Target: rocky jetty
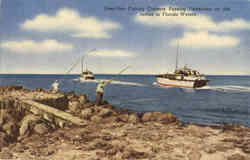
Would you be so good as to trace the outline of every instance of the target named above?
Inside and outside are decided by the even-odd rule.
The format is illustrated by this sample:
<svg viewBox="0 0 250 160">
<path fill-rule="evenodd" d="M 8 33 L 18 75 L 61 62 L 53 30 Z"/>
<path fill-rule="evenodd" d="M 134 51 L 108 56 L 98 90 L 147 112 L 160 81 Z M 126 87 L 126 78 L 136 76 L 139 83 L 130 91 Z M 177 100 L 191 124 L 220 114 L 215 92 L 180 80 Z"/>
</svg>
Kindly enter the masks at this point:
<svg viewBox="0 0 250 160">
<path fill-rule="evenodd" d="M 175 160 L 250 160 L 250 128 L 238 125 L 230 124 L 226 124 L 219 126 L 205 126 L 193 124 L 186 124 L 181 121 L 174 115 L 170 113 L 153 112 L 143 113 L 137 113 L 127 110 L 114 107 L 106 102 L 101 106 L 96 106 L 84 93 L 79 96 L 74 93 L 53 93 L 52 91 L 41 89 L 31 90 L 25 89 L 21 86 L 8 86 L 6 87 L 0 87 L 0 159 L 17 159 L 24 160 L 29 159 L 40 160 L 74 160 L 87 159 L 92 160 L 105 159 L 109 160 L 130 159 Z M 35 107 L 25 104 L 26 100 L 45 106 L 51 107 L 60 113 L 66 113 L 74 118 L 82 120 L 84 125 L 79 126 L 71 122 L 71 119 L 64 119 L 63 116 L 53 114 L 48 111 L 40 110 Z"/>
</svg>

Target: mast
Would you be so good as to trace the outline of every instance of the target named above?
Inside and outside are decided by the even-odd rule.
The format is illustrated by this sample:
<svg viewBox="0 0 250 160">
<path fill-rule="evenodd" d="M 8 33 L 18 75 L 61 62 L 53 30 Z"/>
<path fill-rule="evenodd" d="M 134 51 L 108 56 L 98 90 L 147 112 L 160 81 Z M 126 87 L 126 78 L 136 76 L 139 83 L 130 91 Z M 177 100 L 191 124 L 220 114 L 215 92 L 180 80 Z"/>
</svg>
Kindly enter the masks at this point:
<svg viewBox="0 0 250 160">
<path fill-rule="evenodd" d="M 87 60 L 86 63 L 86 71 L 88 71 L 87 64 Z"/>
<path fill-rule="evenodd" d="M 177 48 L 176 61 L 176 70 L 178 67 L 178 63 L 179 49 L 179 39 L 177 42 Z"/>
<path fill-rule="evenodd" d="M 83 72 L 83 61 L 84 57 L 82 55 L 81 62 L 81 72 Z"/>
</svg>

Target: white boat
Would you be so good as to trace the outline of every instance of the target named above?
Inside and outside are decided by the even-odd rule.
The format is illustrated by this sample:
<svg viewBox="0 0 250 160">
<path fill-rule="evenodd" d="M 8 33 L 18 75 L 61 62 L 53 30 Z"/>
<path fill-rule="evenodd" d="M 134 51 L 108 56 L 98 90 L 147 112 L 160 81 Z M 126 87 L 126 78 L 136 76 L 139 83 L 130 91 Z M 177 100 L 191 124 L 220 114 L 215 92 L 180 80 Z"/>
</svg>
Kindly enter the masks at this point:
<svg viewBox="0 0 250 160">
<path fill-rule="evenodd" d="M 81 62 L 81 69 L 80 78 L 81 82 L 83 80 L 94 80 L 95 78 L 95 77 L 93 73 L 93 71 L 92 73 L 89 69 L 88 71 L 87 64 L 86 62 L 86 67 L 84 71 L 83 67 L 83 63 L 84 57 L 82 57 Z"/>
<path fill-rule="evenodd" d="M 177 48 L 176 64 L 176 68 L 174 72 L 175 73 L 169 73 L 156 75 L 156 82 L 161 86 L 167 86 L 183 88 L 200 88 L 204 86 L 206 86 L 208 81 L 204 75 L 202 75 L 197 71 L 187 67 L 186 65 L 182 68 L 178 68 L 178 50 Z"/>
<path fill-rule="evenodd" d="M 185 66 L 185 67 L 180 69 L 176 69 L 174 73 L 169 73 L 157 75 L 156 78 L 157 83 L 162 86 L 168 86 L 184 88 L 199 88 L 207 85 L 207 82 L 210 80 L 207 80 L 205 76 L 201 75 L 200 74 L 198 71 L 190 69 Z"/>
</svg>

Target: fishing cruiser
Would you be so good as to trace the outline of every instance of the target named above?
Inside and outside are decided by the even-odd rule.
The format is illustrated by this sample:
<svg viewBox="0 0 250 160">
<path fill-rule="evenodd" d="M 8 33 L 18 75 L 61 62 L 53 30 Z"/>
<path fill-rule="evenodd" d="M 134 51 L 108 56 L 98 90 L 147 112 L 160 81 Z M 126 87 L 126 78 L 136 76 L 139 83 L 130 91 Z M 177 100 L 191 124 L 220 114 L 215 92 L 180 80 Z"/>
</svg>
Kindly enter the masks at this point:
<svg viewBox="0 0 250 160">
<path fill-rule="evenodd" d="M 93 75 L 93 71 L 92 73 L 89 69 L 88 71 L 87 64 L 86 62 L 86 67 L 84 71 L 83 68 L 83 63 L 84 57 L 82 57 L 81 62 L 81 67 L 80 80 L 94 80 L 95 78 L 94 73 Z"/>
<path fill-rule="evenodd" d="M 169 86 L 183 88 L 199 88 L 205 86 L 206 86 L 208 81 L 204 75 L 202 75 L 197 71 L 187 67 L 187 65 L 186 65 L 182 68 L 178 68 L 178 54 L 179 46 L 178 44 L 176 59 L 176 68 L 174 72 L 175 73 L 168 73 L 164 74 L 156 75 L 156 79 L 157 83 L 158 84 L 162 86 Z"/>
<path fill-rule="evenodd" d="M 202 75 L 197 71 L 187 67 L 187 66 L 182 67 L 184 68 L 177 69 L 172 73 L 161 74 L 156 76 L 156 80 L 159 85 L 164 86 L 170 86 L 184 88 L 199 88 L 205 86 L 206 86 L 208 81 L 204 75 Z"/>
</svg>

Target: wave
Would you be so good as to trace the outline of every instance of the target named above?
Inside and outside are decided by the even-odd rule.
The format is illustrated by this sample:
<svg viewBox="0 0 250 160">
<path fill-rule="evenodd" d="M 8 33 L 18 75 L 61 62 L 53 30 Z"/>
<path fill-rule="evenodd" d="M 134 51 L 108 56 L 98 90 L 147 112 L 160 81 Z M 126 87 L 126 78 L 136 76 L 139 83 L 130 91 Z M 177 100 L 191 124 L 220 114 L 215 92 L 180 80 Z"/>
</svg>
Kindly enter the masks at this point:
<svg viewBox="0 0 250 160">
<path fill-rule="evenodd" d="M 124 85 L 139 86 L 145 86 L 145 85 L 140 83 L 130 82 L 124 81 L 112 80 L 111 83 L 112 84 Z M 102 79 L 88 80 L 82 80 L 78 78 L 77 79 L 73 79 L 73 81 L 79 81 L 81 83 L 100 83 L 102 81 L 106 81 L 111 79 Z"/>
<path fill-rule="evenodd" d="M 163 86 L 157 83 L 158 82 L 153 82 L 152 85 L 155 86 L 163 88 L 177 88 L 173 86 Z"/>
<path fill-rule="evenodd" d="M 182 89 L 186 92 L 192 92 L 202 90 L 213 90 L 221 92 L 250 92 L 250 87 L 246 86 L 230 85 L 222 85 L 218 86 L 205 86 L 201 88 L 184 88 Z M 162 86 L 155 82 L 151 85 L 162 87 Z M 163 87 L 166 88 L 171 88 L 170 86 L 168 87 Z"/>
<path fill-rule="evenodd" d="M 214 90 L 224 92 L 231 91 L 235 92 L 233 91 L 238 92 L 250 92 L 250 87 L 246 86 L 229 85 L 222 85 L 220 86 L 207 86 L 200 88 L 195 89 L 198 90 Z"/>
</svg>

